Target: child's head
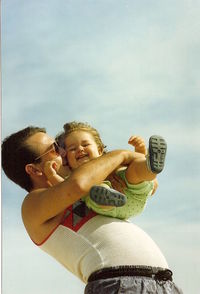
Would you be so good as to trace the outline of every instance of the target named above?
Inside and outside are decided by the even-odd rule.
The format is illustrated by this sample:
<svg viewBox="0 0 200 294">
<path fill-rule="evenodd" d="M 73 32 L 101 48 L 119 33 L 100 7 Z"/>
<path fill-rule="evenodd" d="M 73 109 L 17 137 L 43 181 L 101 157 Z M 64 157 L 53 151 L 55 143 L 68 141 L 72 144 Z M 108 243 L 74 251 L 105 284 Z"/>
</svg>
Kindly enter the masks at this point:
<svg viewBox="0 0 200 294">
<path fill-rule="evenodd" d="M 74 169 L 94 158 L 101 156 L 105 152 L 104 149 L 106 147 L 103 143 L 97 130 L 86 123 L 79 122 L 75 122 L 66 123 L 64 126 L 64 133 L 60 134 L 57 138 L 60 144 L 64 144 L 68 163 L 71 168 Z"/>
</svg>

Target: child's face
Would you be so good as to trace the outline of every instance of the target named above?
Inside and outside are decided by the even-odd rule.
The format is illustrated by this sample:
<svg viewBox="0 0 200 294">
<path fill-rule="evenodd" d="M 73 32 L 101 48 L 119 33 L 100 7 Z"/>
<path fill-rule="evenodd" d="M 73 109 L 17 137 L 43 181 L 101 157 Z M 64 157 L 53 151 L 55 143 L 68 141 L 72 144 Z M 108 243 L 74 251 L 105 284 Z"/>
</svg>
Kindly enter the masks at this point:
<svg viewBox="0 0 200 294">
<path fill-rule="evenodd" d="M 103 154 L 101 153 L 103 152 L 99 151 L 98 147 L 93 137 L 89 132 L 85 131 L 74 131 L 66 137 L 65 142 L 66 150 L 66 154 L 69 166 L 73 169 L 75 169 L 85 163 L 91 160 L 98 157 Z"/>
</svg>

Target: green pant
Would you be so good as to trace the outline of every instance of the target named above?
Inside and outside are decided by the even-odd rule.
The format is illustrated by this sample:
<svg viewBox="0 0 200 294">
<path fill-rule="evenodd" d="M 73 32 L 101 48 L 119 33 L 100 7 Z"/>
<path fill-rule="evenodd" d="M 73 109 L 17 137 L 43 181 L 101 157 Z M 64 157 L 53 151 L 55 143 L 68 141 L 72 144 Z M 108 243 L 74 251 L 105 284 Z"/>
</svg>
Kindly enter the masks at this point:
<svg viewBox="0 0 200 294">
<path fill-rule="evenodd" d="M 97 213 L 102 215 L 107 216 L 123 219 L 127 219 L 131 217 L 135 216 L 139 214 L 143 211 L 147 201 L 148 196 L 150 196 L 153 190 L 153 181 L 146 181 L 139 184 L 134 185 L 127 182 L 125 175 L 125 170 L 122 170 L 117 173 L 124 181 L 125 182 L 127 187 L 124 189 L 124 193 L 127 197 L 127 201 L 125 205 L 121 207 L 107 207 L 99 205 L 92 201 L 89 195 L 85 196 L 83 199 L 88 207 Z M 103 185 L 109 187 L 107 188 L 112 187 L 110 182 L 109 181 L 105 181 L 104 180 Z"/>
</svg>

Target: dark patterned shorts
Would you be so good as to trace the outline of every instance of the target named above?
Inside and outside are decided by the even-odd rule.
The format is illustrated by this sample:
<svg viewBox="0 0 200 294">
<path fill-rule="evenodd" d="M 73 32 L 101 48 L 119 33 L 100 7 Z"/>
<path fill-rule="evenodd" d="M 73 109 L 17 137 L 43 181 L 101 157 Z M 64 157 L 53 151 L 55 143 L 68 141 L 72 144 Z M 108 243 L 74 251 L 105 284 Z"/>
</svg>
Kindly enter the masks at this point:
<svg viewBox="0 0 200 294">
<path fill-rule="evenodd" d="M 169 279 L 164 277 L 163 279 L 159 276 L 152 275 L 152 277 L 146 276 L 127 276 L 123 275 L 118 277 L 105 277 L 94 279 L 90 279 L 85 289 L 85 294 L 183 294 L 182 290 L 179 289 L 173 281 L 171 277 Z"/>
</svg>

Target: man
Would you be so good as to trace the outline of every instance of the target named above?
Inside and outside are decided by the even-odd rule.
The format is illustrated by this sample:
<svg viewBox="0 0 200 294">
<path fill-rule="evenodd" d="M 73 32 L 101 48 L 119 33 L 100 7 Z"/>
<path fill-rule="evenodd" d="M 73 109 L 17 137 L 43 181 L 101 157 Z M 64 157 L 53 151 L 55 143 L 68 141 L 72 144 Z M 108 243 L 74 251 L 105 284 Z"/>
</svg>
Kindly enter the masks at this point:
<svg viewBox="0 0 200 294">
<path fill-rule="evenodd" d="M 89 210 L 80 199 L 87 194 L 92 186 L 99 184 L 120 165 L 126 165 L 135 160 L 135 164 L 146 164 L 143 155 L 125 150 L 116 150 L 88 162 L 81 166 L 70 175 L 68 179 L 52 188 L 44 173 L 44 167 L 47 162 L 52 161 L 56 163 L 55 169 L 60 172 L 62 163 L 60 149 L 52 138 L 46 134 L 45 129 L 34 127 L 28 127 L 4 139 L 2 146 L 2 164 L 4 171 L 9 178 L 29 192 L 22 203 L 22 216 L 27 232 L 35 244 L 55 258 L 74 274 L 87 284 L 85 294 L 129 293 L 181 293 L 172 280 L 172 273 L 168 268 L 165 258 L 158 247 L 149 236 L 136 226 L 128 222 L 113 218 L 101 216 Z M 139 186 L 135 185 L 138 191 Z"/>
</svg>

